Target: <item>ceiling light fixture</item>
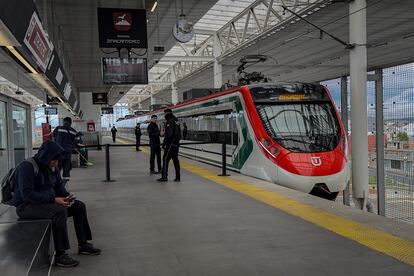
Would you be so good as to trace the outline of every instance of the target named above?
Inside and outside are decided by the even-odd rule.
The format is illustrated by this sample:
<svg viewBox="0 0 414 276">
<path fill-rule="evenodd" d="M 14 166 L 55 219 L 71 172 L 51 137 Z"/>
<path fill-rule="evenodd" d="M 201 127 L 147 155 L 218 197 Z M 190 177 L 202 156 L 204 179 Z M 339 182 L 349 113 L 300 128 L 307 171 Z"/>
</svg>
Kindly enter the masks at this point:
<svg viewBox="0 0 414 276">
<path fill-rule="evenodd" d="M 28 70 L 34 74 L 38 74 L 38 73 L 20 53 L 12 46 L 6 46 L 7 49 L 23 64 Z"/>
<path fill-rule="evenodd" d="M 158 3 L 159 2 L 155 1 L 152 8 L 151 7 L 151 12 L 154 12 L 158 4 Z"/>
</svg>

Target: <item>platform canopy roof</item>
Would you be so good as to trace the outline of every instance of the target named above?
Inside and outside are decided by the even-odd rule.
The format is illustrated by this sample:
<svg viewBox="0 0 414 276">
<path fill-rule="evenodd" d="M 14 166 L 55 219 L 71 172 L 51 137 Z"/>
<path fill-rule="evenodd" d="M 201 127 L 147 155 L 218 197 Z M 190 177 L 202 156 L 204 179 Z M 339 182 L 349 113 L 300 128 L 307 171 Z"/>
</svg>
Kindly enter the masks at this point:
<svg viewBox="0 0 414 276">
<path fill-rule="evenodd" d="M 349 44 L 349 1 L 333 1 L 269 0 L 242 1 L 245 8 L 232 18 L 226 17 L 226 22 L 218 20 L 216 25 L 204 19 L 213 17 L 208 13 L 228 12 L 225 6 L 216 6 L 222 2 L 233 2 L 230 0 L 219 1 L 195 26 L 199 29 L 205 30 L 204 34 L 196 35 L 196 41 L 183 45 L 176 45 L 164 56 L 170 58 L 168 63 L 160 59 L 160 68 L 155 67 L 151 70 L 157 72 L 155 80 L 160 82 L 159 91 L 164 92 L 169 89 L 166 73 L 170 66 L 175 64 L 176 70 L 181 69 L 172 61 L 180 56 L 194 56 L 194 49 L 200 48 L 210 37 L 209 46 L 205 48 L 210 51 L 211 60 L 183 59 L 182 65 L 187 63 L 190 68 L 180 68 L 185 72 L 177 78 L 177 86 L 181 91 L 193 88 L 212 88 L 214 80 L 211 35 L 206 30 L 211 30 L 219 36 L 223 52 L 218 58 L 223 66 L 223 81 L 235 82 L 235 73 L 241 57 L 246 55 L 259 54 L 268 56 L 267 62 L 254 66 L 248 69 L 260 71 L 276 81 L 296 81 L 315 82 L 335 78 L 349 74 L 349 49 L 325 33 L 323 34 L 316 28 L 283 8 L 283 5 L 337 38 Z M 408 0 L 387 1 L 383 0 L 368 0 L 366 9 L 367 15 L 367 34 L 368 70 L 413 62 L 414 36 L 414 1 Z M 272 2 L 272 8 L 266 23 L 267 7 Z M 141 88 L 138 93 L 146 90 Z M 262 28 L 258 28 L 257 21 Z M 198 27 L 198 23 L 204 28 Z"/>
</svg>

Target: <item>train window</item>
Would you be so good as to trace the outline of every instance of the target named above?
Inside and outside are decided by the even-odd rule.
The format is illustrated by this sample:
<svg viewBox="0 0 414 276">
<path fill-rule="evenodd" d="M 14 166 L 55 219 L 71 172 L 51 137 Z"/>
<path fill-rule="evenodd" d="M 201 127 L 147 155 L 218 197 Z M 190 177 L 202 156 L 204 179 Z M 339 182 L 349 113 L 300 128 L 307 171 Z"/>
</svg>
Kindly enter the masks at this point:
<svg viewBox="0 0 414 276">
<path fill-rule="evenodd" d="M 315 152 L 332 151 L 338 145 L 340 136 L 340 129 L 338 120 L 331 104 L 329 103 L 302 103 L 298 104 L 266 105 L 257 105 L 259 115 L 266 130 L 271 137 L 282 146 L 290 150 L 297 152 Z"/>
</svg>

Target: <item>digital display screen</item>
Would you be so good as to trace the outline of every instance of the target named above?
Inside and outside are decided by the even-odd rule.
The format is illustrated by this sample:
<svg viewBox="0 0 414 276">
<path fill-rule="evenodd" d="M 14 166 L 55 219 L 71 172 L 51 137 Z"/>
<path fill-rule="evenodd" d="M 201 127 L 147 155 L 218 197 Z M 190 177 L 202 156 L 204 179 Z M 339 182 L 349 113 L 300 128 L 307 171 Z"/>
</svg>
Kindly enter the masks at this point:
<svg viewBox="0 0 414 276">
<path fill-rule="evenodd" d="M 303 101 L 331 101 L 323 86 L 319 85 L 311 84 L 293 83 L 291 84 L 263 85 L 254 85 L 249 87 L 254 102 L 280 102 Z"/>
<path fill-rule="evenodd" d="M 56 115 L 58 114 L 57 109 L 58 108 L 50 107 L 46 107 L 44 110 L 46 115 Z"/>
<path fill-rule="evenodd" d="M 148 84 L 148 79 L 147 60 L 142 58 L 102 58 L 103 78 L 103 83 L 109 85 L 118 85 L 129 84 L 133 85 L 138 84 Z"/>
<path fill-rule="evenodd" d="M 113 114 L 114 112 L 113 107 L 102 107 L 101 110 L 101 114 Z"/>
</svg>

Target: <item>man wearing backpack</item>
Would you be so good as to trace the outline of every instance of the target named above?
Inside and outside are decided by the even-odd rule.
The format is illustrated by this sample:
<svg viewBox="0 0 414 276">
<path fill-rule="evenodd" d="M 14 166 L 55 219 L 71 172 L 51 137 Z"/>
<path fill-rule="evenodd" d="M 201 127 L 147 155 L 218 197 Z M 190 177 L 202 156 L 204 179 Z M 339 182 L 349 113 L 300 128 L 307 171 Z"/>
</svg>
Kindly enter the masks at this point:
<svg viewBox="0 0 414 276">
<path fill-rule="evenodd" d="M 162 177 L 157 181 L 163 182 L 168 181 L 168 164 L 172 158 L 175 169 L 175 177 L 174 181 L 179 182 L 181 178 L 180 175 L 180 165 L 178 157 L 179 149 L 179 144 L 181 137 L 181 131 L 179 123 L 177 118 L 172 113 L 171 109 L 167 109 L 163 112 L 165 112 L 165 121 L 166 119 L 165 127 L 165 131 L 163 143 L 164 154 L 163 156 Z"/>
<path fill-rule="evenodd" d="M 64 182 L 64 186 L 70 179 L 70 172 L 72 168 L 71 160 L 71 156 L 75 143 L 76 139 L 77 131 L 71 127 L 72 123 L 72 119 L 69 117 L 65 117 L 63 120 L 63 125 L 55 128 L 53 132 L 54 141 L 62 147 L 66 151 L 63 155 L 59 165 L 60 170 L 63 170 L 62 178 Z"/>
<path fill-rule="evenodd" d="M 52 230 L 55 250 L 56 252 L 55 265 L 66 267 L 76 266 L 80 263 L 64 252 L 70 248 L 69 243 L 67 225 L 67 217 L 73 216 L 76 234 L 78 241 L 78 253 L 86 255 L 99 255 L 101 250 L 96 248 L 88 241 L 92 240 L 91 232 L 87 217 L 86 207 L 84 203 L 78 200 L 72 195 L 68 193 L 63 184 L 58 168 L 59 159 L 64 155 L 64 149 L 55 142 L 48 141 L 43 143 L 37 154 L 32 158 L 22 162 L 16 167 L 13 179 L 14 192 L 9 203 L 16 207 L 16 212 L 19 217 L 23 219 L 52 219 Z"/>
</svg>

